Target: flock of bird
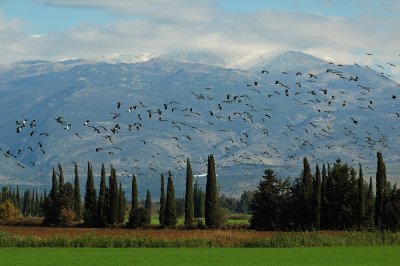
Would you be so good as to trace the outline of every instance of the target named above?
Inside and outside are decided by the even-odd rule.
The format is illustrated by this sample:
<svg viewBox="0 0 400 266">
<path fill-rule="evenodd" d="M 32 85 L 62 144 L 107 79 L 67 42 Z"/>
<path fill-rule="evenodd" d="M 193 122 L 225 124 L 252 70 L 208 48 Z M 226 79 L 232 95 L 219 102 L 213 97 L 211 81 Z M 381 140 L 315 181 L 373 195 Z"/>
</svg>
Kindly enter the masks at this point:
<svg viewBox="0 0 400 266">
<path fill-rule="evenodd" d="M 299 163 L 299 158 L 306 155 L 315 160 L 335 150 L 338 155 L 346 153 L 352 154 L 354 161 L 367 161 L 375 156 L 375 150 L 397 149 L 389 145 L 389 138 L 400 138 L 398 123 L 392 124 L 393 119 L 400 118 L 399 110 L 388 117 L 388 128 L 392 131 L 372 125 L 361 137 L 354 128 L 367 121 L 361 121 L 357 115 L 348 112 L 356 107 L 362 111 L 371 112 L 371 117 L 381 109 L 370 96 L 377 89 L 372 87 L 360 76 L 354 76 L 347 74 L 344 65 L 328 62 L 329 68 L 308 73 L 282 71 L 278 76 L 267 69 L 262 69 L 257 79 L 243 83 L 243 90 L 238 94 L 216 87 L 212 84 L 202 88 L 187 89 L 187 102 L 178 102 L 173 98 L 156 104 L 140 101 L 134 102 L 121 98 L 105 116 L 103 121 L 82 120 L 79 127 L 62 115 L 52 118 L 58 130 L 62 130 L 69 140 L 78 143 L 94 136 L 102 141 L 96 141 L 98 145 L 92 148 L 94 154 L 104 153 L 127 164 L 122 174 L 143 174 L 148 171 L 155 174 L 171 168 L 177 170 L 184 169 L 187 156 L 191 158 L 194 164 L 205 164 L 208 153 L 217 153 L 217 167 L 223 168 L 237 165 L 249 168 L 280 161 L 286 168 Z M 29 140 L 24 142 L 29 144 L 15 150 L 1 149 L 5 157 L 15 159 L 17 166 L 22 168 L 35 167 L 36 161 L 47 154 L 46 139 L 50 137 L 52 132 L 41 131 L 41 125 L 34 119 L 23 118 L 15 122 L 15 134 Z M 172 152 L 147 148 L 152 145 L 160 145 L 154 143 L 155 138 L 144 132 L 151 130 L 156 130 L 175 133 L 162 138 L 167 138 L 167 145 Z M 152 151 L 151 160 L 145 163 L 141 160 L 141 156 L 134 151 L 122 153 L 126 140 L 125 136 L 130 136 L 139 150 Z M 287 118 L 285 106 L 295 103 L 297 112 L 294 116 L 302 116 L 302 110 L 313 111 L 312 119 L 303 120 L 301 124 Z M 207 150 L 207 154 L 190 154 L 190 147 L 201 145 Z M 342 116 L 348 118 L 340 129 L 334 127 L 334 121 Z M 37 152 L 35 156 L 27 157 L 33 159 L 25 163 L 18 160 L 25 153 Z M 341 81 L 342 89 L 325 86 L 330 80 Z M 397 107 L 397 94 L 383 95 Z M 392 76 L 388 73 L 378 72 L 381 78 L 389 80 Z M 284 145 L 268 142 L 275 135 Z M 287 123 L 283 128 L 273 127 L 286 119 Z M 163 164 L 163 156 L 167 152 L 169 166 Z M 333 137 L 343 131 L 343 142 Z M 388 66 L 394 70 L 398 67 L 389 61 Z M 357 65 L 361 72 L 370 67 Z M 377 67 L 383 70 L 383 65 Z M 370 52 L 366 56 L 373 56 Z"/>
</svg>

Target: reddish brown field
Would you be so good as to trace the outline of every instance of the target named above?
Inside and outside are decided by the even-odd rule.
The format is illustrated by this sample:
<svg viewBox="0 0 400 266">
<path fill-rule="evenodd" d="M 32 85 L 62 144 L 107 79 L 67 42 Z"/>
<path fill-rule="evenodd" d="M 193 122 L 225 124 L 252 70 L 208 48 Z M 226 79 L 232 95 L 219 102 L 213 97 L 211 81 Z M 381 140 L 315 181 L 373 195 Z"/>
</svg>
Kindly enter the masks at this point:
<svg viewBox="0 0 400 266">
<path fill-rule="evenodd" d="M 258 231 L 254 231 L 242 229 L 234 230 L 195 230 L 173 229 L 137 229 L 115 228 L 92 228 L 70 227 L 66 228 L 52 227 L 46 227 L 40 226 L 42 220 L 37 218 L 32 218 L 28 219 L 24 218 L 6 222 L 0 222 L 0 232 L 6 232 L 13 235 L 24 236 L 32 236 L 41 238 L 58 237 L 75 237 L 88 235 L 102 237 L 141 237 L 163 239 L 167 240 L 180 239 L 191 239 L 195 238 L 200 239 L 205 239 L 216 240 L 217 242 L 234 244 L 246 240 L 257 238 L 266 238 L 275 236 L 279 234 L 287 234 L 284 232 Z M 334 236 L 339 236 L 344 231 L 323 231 L 319 233 Z"/>
<path fill-rule="evenodd" d="M 275 232 L 259 232 L 243 230 L 193 230 L 171 229 L 132 229 L 90 228 L 77 228 L 73 227 L 69 228 L 40 227 L 36 226 L 4 226 L 0 226 L 0 231 L 6 232 L 14 235 L 27 236 L 34 236 L 42 238 L 58 236 L 69 237 L 73 237 L 86 235 L 103 236 L 114 237 L 112 236 L 144 237 L 168 239 L 185 239 L 192 238 L 215 239 L 224 238 L 234 240 L 239 240 L 250 239 L 256 237 L 270 237 L 278 233 Z"/>
</svg>

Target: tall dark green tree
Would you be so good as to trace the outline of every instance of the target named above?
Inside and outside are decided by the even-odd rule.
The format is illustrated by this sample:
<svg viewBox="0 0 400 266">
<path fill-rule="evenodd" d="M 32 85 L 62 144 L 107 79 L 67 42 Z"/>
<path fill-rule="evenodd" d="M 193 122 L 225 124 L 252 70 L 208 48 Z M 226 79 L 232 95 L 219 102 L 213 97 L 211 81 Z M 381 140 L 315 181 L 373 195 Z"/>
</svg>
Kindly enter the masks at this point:
<svg viewBox="0 0 400 266">
<path fill-rule="evenodd" d="M 82 219 L 82 206 L 80 190 L 80 182 L 78 172 L 78 168 L 76 163 L 74 171 L 75 175 L 74 184 L 74 209 L 76 216 L 76 220 L 79 221 Z"/>
<path fill-rule="evenodd" d="M 187 162 L 186 181 L 185 202 L 185 220 L 184 222 L 185 226 L 189 227 L 193 226 L 194 214 L 193 190 L 193 175 L 191 165 L 189 158 L 188 157 Z"/>
<path fill-rule="evenodd" d="M 106 206 L 106 182 L 105 177 L 106 173 L 105 172 L 105 168 L 104 164 L 102 164 L 101 171 L 101 175 L 99 191 L 97 202 L 97 226 L 100 227 L 105 227 L 107 224 L 107 217 L 106 213 L 108 210 L 108 206 Z"/>
<path fill-rule="evenodd" d="M 303 169 L 299 178 L 296 179 L 292 188 L 292 210 L 293 214 L 294 222 L 297 226 L 306 229 L 310 229 L 313 225 L 314 216 L 313 213 L 313 177 L 311 172 L 311 168 L 306 157 L 303 160 Z"/>
<path fill-rule="evenodd" d="M 164 221 L 163 225 L 168 226 L 175 226 L 176 224 L 177 217 L 176 216 L 176 203 L 174 187 L 172 176 L 171 172 L 169 170 L 169 174 L 167 184 L 166 202 L 165 207 Z"/>
<path fill-rule="evenodd" d="M 145 204 L 145 208 L 147 212 L 147 219 L 146 223 L 149 224 L 151 223 L 151 214 L 152 204 L 151 195 L 149 190 L 147 190 Z"/>
<path fill-rule="evenodd" d="M 357 202 L 357 224 L 359 229 L 361 229 L 365 218 L 365 183 L 363 178 L 363 174 L 361 164 L 359 164 L 359 176 L 357 182 L 357 197 L 358 195 Z"/>
<path fill-rule="evenodd" d="M 327 183 L 328 179 L 327 174 L 325 163 L 324 163 L 322 168 L 321 189 L 321 228 L 325 228 L 326 222 L 327 213 L 326 215 L 327 200 L 326 194 L 327 188 Z"/>
<path fill-rule="evenodd" d="M 316 229 L 320 229 L 321 219 L 321 175 L 320 170 L 318 164 L 316 166 L 316 171 L 314 180 L 313 195 L 313 227 Z"/>
<path fill-rule="evenodd" d="M 17 184 L 16 193 L 16 205 L 17 209 L 21 210 L 20 205 L 21 207 L 21 199 L 19 190 L 19 186 Z"/>
<path fill-rule="evenodd" d="M 59 205 L 59 187 L 56 173 L 54 168 L 53 166 L 52 173 L 52 187 L 50 191 L 48 196 L 45 198 L 43 206 L 43 210 L 45 219 L 44 220 L 44 224 L 50 225 L 54 225 L 58 224 L 59 220 L 59 214 L 60 210 Z"/>
<path fill-rule="evenodd" d="M 63 170 L 61 164 L 58 164 L 59 174 L 58 173 L 59 177 L 59 190 L 61 194 L 64 192 L 62 192 L 64 185 L 64 179 Z"/>
<path fill-rule="evenodd" d="M 87 175 L 86 188 L 84 208 L 83 219 L 84 217 L 84 222 L 85 226 L 89 227 L 93 227 L 96 226 L 96 215 L 97 209 L 96 207 L 97 203 L 96 196 L 97 198 L 96 191 L 96 190 L 94 186 L 93 171 L 91 164 L 88 161 L 88 168 Z"/>
<path fill-rule="evenodd" d="M 138 206 L 138 197 L 137 186 L 136 177 L 134 174 L 132 177 L 132 201 L 131 210 L 129 214 L 128 222 L 126 223 L 128 227 L 133 228 L 141 227 L 147 224 L 148 217 L 147 215 L 147 211 L 145 208 L 141 207 Z"/>
<path fill-rule="evenodd" d="M 60 202 L 60 207 L 61 209 L 65 209 L 71 211 L 73 211 L 74 205 L 74 189 L 73 185 L 69 182 L 68 182 L 64 184 L 63 189 L 63 193 L 60 198 L 61 204 Z"/>
<path fill-rule="evenodd" d="M 165 175 L 161 174 L 161 178 L 160 193 L 160 201 L 159 218 L 159 223 L 162 224 L 164 223 L 165 205 L 165 195 L 164 180 L 164 176 Z"/>
<path fill-rule="evenodd" d="M 380 229 L 384 229 L 383 228 L 385 224 L 384 218 L 385 216 L 385 206 L 386 202 L 385 202 L 387 194 L 387 181 L 385 164 L 383 160 L 383 157 L 381 152 L 377 152 L 377 161 L 376 184 L 376 189 L 375 212 L 375 216 L 374 218 L 375 226 Z"/>
<path fill-rule="evenodd" d="M 365 206 L 366 206 L 365 211 L 365 224 L 366 228 L 372 229 L 374 225 L 374 216 L 375 204 L 375 200 L 373 192 L 372 176 L 370 179 L 367 192 L 366 193 L 366 198 L 365 196 L 366 201 Z"/>
<path fill-rule="evenodd" d="M 214 228 L 219 226 L 221 222 L 221 215 L 219 206 L 218 193 L 216 177 L 215 161 L 213 155 L 208 155 L 208 166 L 206 186 L 205 205 L 205 222 L 207 227 L 214 227 Z"/>
<path fill-rule="evenodd" d="M 108 222 L 111 226 L 115 225 L 117 221 L 118 201 L 118 194 L 119 196 L 118 190 L 118 186 L 116 172 L 115 167 L 114 169 L 111 165 L 111 173 L 109 179 L 109 195 L 108 216 Z"/>
<path fill-rule="evenodd" d="M 117 222 L 119 223 L 123 223 L 125 220 L 125 215 L 126 203 L 125 194 L 122 188 L 122 185 L 120 181 L 119 185 L 118 206 L 117 218 L 118 216 Z"/>
<path fill-rule="evenodd" d="M 134 174 L 132 177 L 132 187 L 131 194 L 132 192 L 131 203 L 131 211 L 134 210 L 138 208 L 138 193 L 136 177 Z"/>
<path fill-rule="evenodd" d="M 29 190 L 26 190 L 24 193 L 23 200 L 22 213 L 24 217 L 27 217 L 31 215 L 31 200 L 32 202 L 31 194 Z"/>
</svg>

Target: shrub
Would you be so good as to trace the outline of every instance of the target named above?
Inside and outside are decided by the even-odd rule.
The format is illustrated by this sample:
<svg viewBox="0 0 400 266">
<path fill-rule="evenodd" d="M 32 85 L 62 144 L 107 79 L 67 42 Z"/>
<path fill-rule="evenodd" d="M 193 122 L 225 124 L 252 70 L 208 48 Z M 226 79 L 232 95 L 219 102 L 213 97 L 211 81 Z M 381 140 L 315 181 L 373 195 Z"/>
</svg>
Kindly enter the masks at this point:
<svg viewBox="0 0 400 266">
<path fill-rule="evenodd" d="M 143 227 L 144 225 L 148 224 L 148 210 L 142 207 L 139 207 L 139 208 L 131 210 L 130 214 L 129 215 L 128 221 L 126 224 L 128 227 L 133 228 Z"/>
<path fill-rule="evenodd" d="M 74 211 L 73 210 L 65 209 L 67 208 L 62 208 L 60 212 L 59 219 L 60 225 L 63 226 L 69 226 L 73 224 L 73 223 L 76 219 L 76 215 Z"/>
<path fill-rule="evenodd" d="M 205 229 L 206 227 L 205 222 L 203 218 L 195 218 L 194 220 L 197 227 L 197 229 Z"/>
<path fill-rule="evenodd" d="M 17 209 L 12 202 L 8 199 L 6 201 L 1 204 L 0 205 L 0 219 L 8 219 L 18 217 L 18 211 Z"/>
</svg>

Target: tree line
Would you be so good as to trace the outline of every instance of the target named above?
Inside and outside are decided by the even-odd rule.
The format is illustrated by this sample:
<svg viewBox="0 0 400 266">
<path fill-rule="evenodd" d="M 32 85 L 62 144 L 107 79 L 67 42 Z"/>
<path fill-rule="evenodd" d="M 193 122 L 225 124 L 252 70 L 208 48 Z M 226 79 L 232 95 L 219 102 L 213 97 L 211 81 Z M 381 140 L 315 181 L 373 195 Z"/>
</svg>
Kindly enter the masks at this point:
<svg viewBox="0 0 400 266">
<path fill-rule="evenodd" d="M 22 196 L 20 193 L 19 186 L 16 186 L 16 189 L 13 188 L 3 187 L 0 192 L 0 219 L 5 219 L 18 217 L 21 213 L 24 217 L 33 216 L 43 216 L 42 206 L 46 195 L 46 190 L 44 193 L 40 193 L 37 189 L 27 190 L 23 191 Z"/>
<path fill-rule="evenodd" d="M 205 191 L 195 181 L 193 185 L 193 175 L 190 160 L 187 159 L 185 198 L 176 198 L 172 173 L 168 172 L 167 181 L 161 173 L 158 219 L 161 226 L 172 227 L 176 225 L 178 216 L 184 215 L 184 225 L 188 228 L 200 227 L 217 228 L 224 222 L 223 209 L 234 212 L 247 212 L 251 213 L 250 228 L 261 230 L 292 230 L 379 229 L 400 230 L 400 189 L 388 182 L 382 154 L 378 151 L 377 156 L 376 188 L 374 192 L 371 176 L 368 183 L 364 178 L 361 163 L 358 168 L 358 172 L 352 167 L 338 159 L 334 164 L 322 164 L 322 170 L 317 163 L 313 172 L 307 158 L 303 158 L 303 169 L 297 179 L 278 179 L 272 169 L 266 169 L 257 189 L 253 192 L 245 191 L 239 200 L 219 195 L 214 157 L 210 155 L 207 162 L 207 179 Z M 130 228 L 142 227 L 150 223 L 153 203 L 150 193 L 147 189 L 146 200 L 139 206 L 136 175 L 132 176 L 130 207 L 128 204 L 121 184 L 117 179 L 116 170 L 111 166 L 107 183 L 104 163 L 102 166 L 98 194 L 94 185 L 92 165 L 88 162 L 86 186 L 82 203 L 80 191 L 80 180 L 76 164 L 74 183 L 64 182 L 63 168 L 59 164 L 57 172 L 53 167 L 52 178 L 52 187 L 49 194 L 41 194 L 36 190 L 26 190 L 21 198 L 17 185 L 17 190 L 5 188 L 0 192 L 0 213 L 7 199 L 9 206 L 16 206 L 17 212 L 27 216 L 44 216 L 44 224 L 49 225 L 64 226 L 83 221 L 85 227 L 112 227 L 125 222 L 126 213 L 129 213 L 126 226 Z"/>
<path fill-rule="evenodd" d="M 382 155 L 379 151 L 377 157 L 376 188 L 374 195 L 371 176 L 368 184 L 364 179 L 361 165 L 359 165 L 358 176 L 356 170 L 338 159 L 332 166 L 323 164 L 321 172 L 319 165 L 316 165 L 314 175 L 306 157 L 303 160 L 303 169 L 299 178 L 296 178 L 292 183 L 290 179 L 279 180 L 271 169 L 266 169 L 256 191 L 254 191 L 250 207 L 251 218 L 250 223 L 251 228 L 262 230 L 284 230 L 359 229 L 400 230 L 400 190 L 394 185 L 387 181 L 386 170 Z"/>
</svg>

